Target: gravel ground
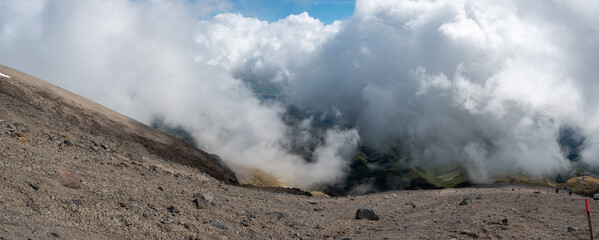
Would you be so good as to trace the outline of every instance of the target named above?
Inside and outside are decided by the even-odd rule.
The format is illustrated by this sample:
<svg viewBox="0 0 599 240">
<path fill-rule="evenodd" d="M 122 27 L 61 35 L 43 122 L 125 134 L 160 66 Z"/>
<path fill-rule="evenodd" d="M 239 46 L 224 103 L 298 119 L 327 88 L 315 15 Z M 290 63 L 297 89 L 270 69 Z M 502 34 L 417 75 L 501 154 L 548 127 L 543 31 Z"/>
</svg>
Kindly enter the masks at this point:
<svg viewBox="0 0 599 240">
<path fill-rule="evenodd" d="M 0 239 L 308 239 L 576 239 L 589 238 L 583 197 L 575 195 L 569 197 L 565 191 L 556 194 L 554 189 L 523 185 L 495 185 L 486 187 L 434 190 L 401 191 L 336 198 L 312 197 L 264 191 L 236 186 L 227 180 L 218 180 L 194 167 L 166 160 L 153 152 L 147 142 L 141 143 L 122 134 L 116 135 L 111 131 L 103 131 L 74 118 L 78 111 L 53 111 L 44 106 L 41 101 L 30 101 L 31 98 L 42 99 L 50 94 L 38 88 L 16 93 L 0 87 Z M 368 204 L 378 215 L 380 220 L 355 219 L 356 209 Z M 599 201 L 591 201 L 592 221 L 599 224 Z M 27 75 L 16 76 L 15 71 L 1 67 L 0 72 L 11 75 L 11 81 L 18 81 Z M 131 120 L 123 116 L 109 118 L 125 126 Z M 201 210 L 195 201 L 208 201 Z M 107 116 L 96 113 L 98 123 Z"/>
</svg>

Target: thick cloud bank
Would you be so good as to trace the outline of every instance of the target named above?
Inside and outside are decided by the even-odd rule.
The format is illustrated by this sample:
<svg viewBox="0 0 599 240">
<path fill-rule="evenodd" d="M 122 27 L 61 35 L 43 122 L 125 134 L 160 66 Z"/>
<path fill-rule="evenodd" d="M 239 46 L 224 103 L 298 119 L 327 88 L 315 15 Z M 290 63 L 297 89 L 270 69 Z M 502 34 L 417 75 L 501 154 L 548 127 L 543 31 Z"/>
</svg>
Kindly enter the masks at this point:
<svg viewBox="0 0 599 240">
<path fill-rule="evenodd" d="M 201 148 L 216 153 L 229 162 L 260 169 L 290 184 L 302 187 L 313 187 L 342 180 L 357 144 L 362 140 L 380 146 L 399 141 L 418 159 L 441 163 L 458 162 L 466 168 L 473 180 L 480 182 L 511 174 L 548 174 L 567 170 L 570 166 L 557 141 L 560 129 L 565 126 L 578 130 L 586 139 L 582 160 L 594 165 L 599 164 L 599 68 L 595 57 L 599 52 L 599 5 L 591 1 L 404 1 L 391 0 L 358 1 L 354 14 L 349 20 L 326 25 L 304 13 L 271 23 L 229 12 L 210 17 L 210 13 L 227 11 L 232 4 L 215 1 L 19 1 L 0 2 L 0 63 L 24 70 L 147 123 L 158 115 L 168 124 L 184 127 L 193 134 Z M 309 118 L 290 124 L 284 117 L 289 106 L 328 116 L 338 125 L 321 132 L 315 131 Z M 256 83 L 277 86 L 280 97 L 268 100 L 258 98 L 249 86 Z M 309 142 L 315 145 L 309 162 L 290 150 L 291 146 Z"/>
</svg>

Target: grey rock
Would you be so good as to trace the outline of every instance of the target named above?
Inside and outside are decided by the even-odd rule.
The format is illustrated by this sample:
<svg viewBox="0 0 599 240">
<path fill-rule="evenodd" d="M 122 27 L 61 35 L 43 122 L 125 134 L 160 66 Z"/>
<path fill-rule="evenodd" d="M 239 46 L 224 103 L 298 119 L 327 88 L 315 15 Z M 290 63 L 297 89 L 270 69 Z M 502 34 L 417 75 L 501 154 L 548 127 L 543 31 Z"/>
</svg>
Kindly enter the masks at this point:
<svg viewBox="0 0 599 240">
<path fill-rule="evenodd" d="M 179 208 L 173 205 L 170 205 L 167 209 L 169 212 L 174 213 L 178 213 L 181 211 L 178 209 Z"/>
<path fill-rule="evenodd" d="M 416 206 L 414 202 L 409 202 L 404 205 L 412 206 L 412 208 L 416 208 Z"/>
<path fill-rule="evenodd" d="M 277 220 L 281 220 L 281 219 L 289 217 L 289 214 L 284 212 L 281 212 L 275 211 L 273 212 L 269 212 L 266 214 L 271 215 L 275 215 L 277 218 Z"/>
<path fill-rule="evenodd" d="M 574 232 L 579 231 L 579 228 L 568 226 L 567 229 L 568 232 Z"/>
<path fill-rule="evenodd" d="M 28 181 L 26 181 L 27 184 L 35 190 L 38 190 L 39 188 L 40 187 L 36 184 L 32 182 Z"/>
<path fill-rule="evenodd" d="M 13 124 L 9 124 L 11 123 L 7 124 L 7 127 L 10 128 L 11 131 L 14 131 L 18 128 Z"/>
<path fill-rule="evenodd" d="M 150 168 L 150 170 L 154 172 L 159 174 L 162 173 L 162 169 L 159 167 L 155 165 L 151 165 Z"/>
<path fill-rule="evenodd" d="M 68 146 L 72 146 L 74 144 L 72 142 L 68 140 L 64 140 L 63 143 Z"/>
<path fill-rule="evenodd" d="M 31 129 L 27 126 L 22 126 L 20 129 L 21 132 L 29 132 L 30 130 Z"/>
<path fill-rule="evenodd" d="M 593 199 L 595 200 L 599 200 L 599 194 L 593 194 Z"/>
<path fill-rule="evenodd" d="M 356 213 L 355 218 L 358 219 L 379 220 L 380 219 L 379 217 L 371 207 L 367 205 L 365 205 L 357 210 Z"/>
<path fill-rule="evenodd" d="M 228 227 L 216 221 L 212 220 L 210 220 L 210 224 L 213 226 L 218 228 L 221 229 L 225 230 L 229 228 Z"/>
<path fill-rule="evenodd" d="M 211 205 L 215 205 L 213 196 L 209 194 L 203 193 L 199 194 L 198 193 L 193 201 L 198 209 L 204 209 L 210 206 Z"/>
<path fill-rule="evenodd" d="M 73 199 L 71 200 L 74 204 L 79 206 L 83 204 L 83 202 L 79 199 Z"/>
<path fill-rule="evenodd" d="M 316 204 L 319 202 L 315 200 L 309 200 L 308 202 L 311 204 Z"/>
<path fill-rule="evenodd" d="M 459 204 L 459 206 L 467 205 L 471 203 L 471 199 L 468 197 L 464 198 Z"/>
<path fill-rule="evenodd" d="M 251 224 L 249 224 L 249 220 L 245 219 L 243 219 L 242 221 L 241 219 L 241 224 L 246 227 L 247 227 Z"/>
<path fill-rule="evenodd" d="M 120 223 L 119 222 L 118 218 L 114 217 L 112 217 L 112 221 L 116 223 Z"/>
</svg>

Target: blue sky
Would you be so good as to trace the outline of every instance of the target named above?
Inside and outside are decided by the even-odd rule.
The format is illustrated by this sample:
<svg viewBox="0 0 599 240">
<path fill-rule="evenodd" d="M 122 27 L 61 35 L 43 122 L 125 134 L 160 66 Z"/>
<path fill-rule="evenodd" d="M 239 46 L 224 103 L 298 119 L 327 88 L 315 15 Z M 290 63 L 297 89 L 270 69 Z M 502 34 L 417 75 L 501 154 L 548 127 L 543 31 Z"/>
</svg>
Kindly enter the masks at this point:
<svg viewBox="0 0 599 240">
<path fill-rule="evenodd" d="M 299 14 L 303 12 L 308 12 L 310 16 L 318 19 L 326 24 L 330 24 L 335 20 L 344 20 L 349 18 L 353 13 L 355 5 L 355 0 L 232 0 L 233 4 L 233 12 L 237 12 L 242 14 L 247 17 L 252 17 L 271 22 L 284 18 L 292 14 Z"/>
</svg>

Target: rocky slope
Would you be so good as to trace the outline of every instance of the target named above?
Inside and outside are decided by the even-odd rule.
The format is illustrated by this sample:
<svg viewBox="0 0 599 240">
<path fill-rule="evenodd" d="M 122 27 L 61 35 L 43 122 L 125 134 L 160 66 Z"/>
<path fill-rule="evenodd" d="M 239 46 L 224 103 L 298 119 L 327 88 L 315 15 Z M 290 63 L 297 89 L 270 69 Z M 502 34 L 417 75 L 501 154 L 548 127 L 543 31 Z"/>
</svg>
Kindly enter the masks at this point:
<svg viewBox="0 0 599 240">
<path fill-rule="evenodd" d="M 325 198 L 257 190 L 237 186 L 235 175 L 213 156 L 85 99 L 10 68 L 0 66 L 0 73 L 11 77 L 0 77 L 0 239 L 328 239 L 586 239 L 588 235 L 583 196 L 569 196 L 563 190 L 557 195 L 553 189 L 522 185 L 499 185 L 488 187 L 434 190 L 398 191 L 351 197 Z M 356 210 L 368 204 L 378 215 L 379 220 L 355 219 Z M 599 201 L 591 201 L 594 222 L 599 223 Z"/>
<path fill-rule="evenodd" d="M 4 77 L 0 83 L 0 90 L 2 94 L 13 99 L 18 103 L 26 104 L 35 107 L 37 111 L 45 114 L 49 117 L 61 118 L 58 125 L 46 125 L 44 130 L 58 130 L 64 139 L 69 141 L 80 140 L 89 134 L 77 136 L 67 131 L 73 128 L 93 134 L 101 134 L 118 140 L 111 143 L 118 145 L 119 141 L 127 141 L 139 143 L 149 152 L 167 160 L 198 168 L 217 179 L 236 184 L 237 180 L 234 173 L 225 165 L 221 161 L 218 156 L 209 154 L 194 147 L 187 143 L 162 132 L 154 130 L 150 127 L 84 98 L 29 75 L 4 66 L 0 65 L 0 72 L 10 77 Z M 3 113 L 7 115 L 12 111 L 26 111 L 18 107 L 11 109 L 7 107 Z M 42 122 L 35 122 L 37 116 L 29 112 L 33 124 Z"/>
</svg>

